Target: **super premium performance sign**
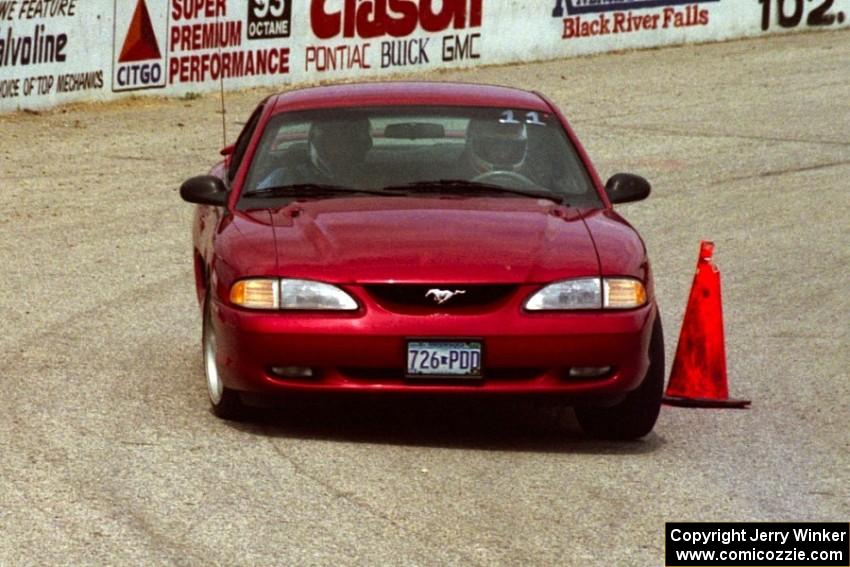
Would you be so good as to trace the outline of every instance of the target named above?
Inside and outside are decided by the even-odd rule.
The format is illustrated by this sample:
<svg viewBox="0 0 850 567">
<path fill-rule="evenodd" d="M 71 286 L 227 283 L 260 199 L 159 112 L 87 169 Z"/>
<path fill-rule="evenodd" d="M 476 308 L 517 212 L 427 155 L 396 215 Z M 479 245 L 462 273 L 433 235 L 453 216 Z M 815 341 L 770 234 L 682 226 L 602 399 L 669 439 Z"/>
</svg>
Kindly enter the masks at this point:
<svg viewBox="0 0 850 567">
<path fill-rule="evenodd" d="M 138 90 L 250 77 L 284 75 L 289 73 L 289 46 L 280 39 L 289 37 L 291 28 L 291 4 L 289 0 L 251 0 L 247 2 L 235 0 L 135 0 L 135 4 L 120 0 L 115 0 L 113 91 Z"/>
</svg>

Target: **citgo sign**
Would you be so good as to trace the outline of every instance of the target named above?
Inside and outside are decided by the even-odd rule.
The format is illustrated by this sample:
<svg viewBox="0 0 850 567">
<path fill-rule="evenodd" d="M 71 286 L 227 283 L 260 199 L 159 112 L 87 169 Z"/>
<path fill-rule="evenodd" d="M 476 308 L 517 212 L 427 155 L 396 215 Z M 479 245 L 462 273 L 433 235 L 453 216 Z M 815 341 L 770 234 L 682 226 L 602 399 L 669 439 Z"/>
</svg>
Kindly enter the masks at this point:
<svg viewBox="0 0 850 567">
<path fill-rule="evenodd" d="M 160 42 L 165 40 L 168 26 L 168 14 L 165 3 L 160 0 L 153 0 L 155 10 L 152 14 L 145 0 L 136 0 L 135 7 L 131 12 L 128 8 L 133 4 L 122 0 L 115 0 L 114 14 L 115 20 L 115 32 L 113 38 L 113 91 L 126 91 L 166 87 L 166 56 Z M 119 30 L 126 30 L 122 35 Z"/>
</svg>

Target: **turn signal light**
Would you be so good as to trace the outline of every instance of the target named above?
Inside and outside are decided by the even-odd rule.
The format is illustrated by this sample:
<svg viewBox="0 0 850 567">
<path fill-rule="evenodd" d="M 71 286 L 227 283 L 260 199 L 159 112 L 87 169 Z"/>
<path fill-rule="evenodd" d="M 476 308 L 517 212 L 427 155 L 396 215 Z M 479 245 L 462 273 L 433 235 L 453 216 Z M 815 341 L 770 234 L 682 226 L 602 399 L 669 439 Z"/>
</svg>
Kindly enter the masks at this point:
<svg viewBox="0 0 850 567">
<path fill-rule="evenodd" d="M 234 304 L 242 307 L 254 309 L 277 309 L 279 306 L 279 281 L 275 279 L 247 279 L 238 282 L 232 286 L 230 294 L 230 301 Z"/>
<path fill-rule="evenodd" d="M 639 307 L 645 304 L 647 300 L 646 290 L 641 282 L 635 279 L 619 278 L 603 278 L 604 297 L 603 304 L 604 308 L 615 309 L 627 309 Z"/>
</svg>

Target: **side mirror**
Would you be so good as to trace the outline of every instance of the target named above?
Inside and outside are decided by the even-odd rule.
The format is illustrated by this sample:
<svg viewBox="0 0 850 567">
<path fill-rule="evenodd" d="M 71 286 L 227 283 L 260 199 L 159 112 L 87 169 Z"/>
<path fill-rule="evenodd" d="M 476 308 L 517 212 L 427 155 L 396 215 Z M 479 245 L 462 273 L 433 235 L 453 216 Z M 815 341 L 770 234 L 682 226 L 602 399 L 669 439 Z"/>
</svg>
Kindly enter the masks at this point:
<svg viewBox="0 0 850 567">
<path fill-rule="evenodd" d="M 645 199 L 650 195 L 651 189 L 650 183 L 644 178 L 637 175 L 625 173 L 619 173 L 612 176 L 607 182 L 605 186 L 605 190 L 609 200 L 613 203 L 624 203 L 637 201 Z"/>
<path fill-rule="evenodd" d="M 193 177 L 184 182 L 180 188 L 180 195 L 183 200 L 191 203 L 216 206 L 225 206 L 227 202 L 228 193 L 223 181 L 219 178 L 214 176 L 206 175 Z"/>
</svg>

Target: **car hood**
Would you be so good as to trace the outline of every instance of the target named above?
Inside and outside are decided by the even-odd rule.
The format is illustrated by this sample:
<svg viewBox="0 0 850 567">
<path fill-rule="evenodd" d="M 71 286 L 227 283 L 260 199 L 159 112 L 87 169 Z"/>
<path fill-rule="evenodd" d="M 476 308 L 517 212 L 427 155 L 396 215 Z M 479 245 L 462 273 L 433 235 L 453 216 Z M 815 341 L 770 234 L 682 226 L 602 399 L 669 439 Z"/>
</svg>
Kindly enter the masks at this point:
<svg viewBox="0 0 850 567">
<path fill-rule="evenodd" d="M 578 209 L 562 207 L 544 199 L 493 197 L 428 197 L 351 197 L 299 202 L 281 208 L 239 214 L 243 234 L 253 234 L 258 247 L 259 226 L 265 227 L 267 245 L 273 240 L 277 256 L 277 275 L 321 280 L 338 283 L 379 283 L 394 282 L 417 283 L 541 283 L 563 278 L 599 275 L 599 264 L 593 241 Z"/>
</svg>

